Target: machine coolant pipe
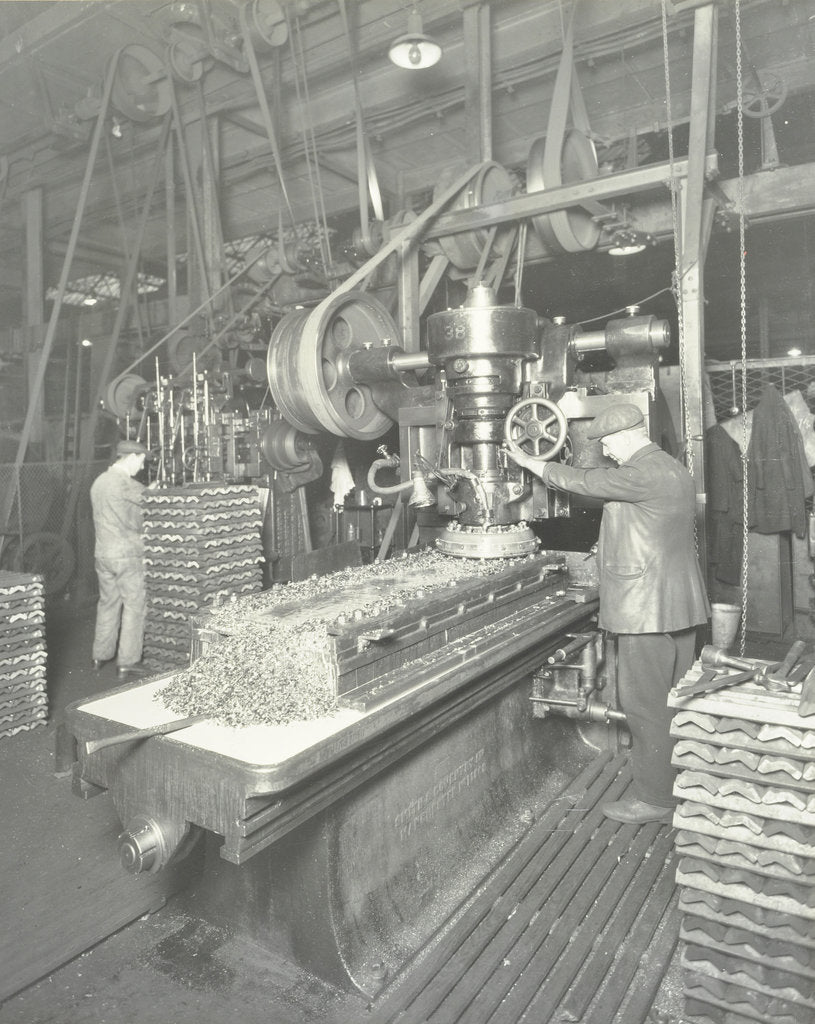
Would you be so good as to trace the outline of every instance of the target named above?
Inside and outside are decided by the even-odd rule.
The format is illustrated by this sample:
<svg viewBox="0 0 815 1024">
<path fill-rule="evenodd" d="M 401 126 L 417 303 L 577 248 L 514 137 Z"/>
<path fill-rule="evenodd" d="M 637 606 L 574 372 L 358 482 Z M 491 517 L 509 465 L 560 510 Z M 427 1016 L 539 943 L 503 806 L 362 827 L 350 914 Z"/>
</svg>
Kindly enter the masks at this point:
<svg viewBox="0 0 815 1024">
<path fill-rule="evenodd" d="M 381 457 L 372 463 L 367 474 L 367 483 L 370 490 L 379 495 L 386 496 L 403 493 L 412 490 L 413 494 L 410 500 L 410 504 L 415 507 L 429 507 L 435 504 L 435 499 L 422 472 L 418 469 L 413 470 L 412 479 L 393 485 L 381 485 L 376 483 L 376 475 L 382 469 L 394 469 L 400 467 L 401 461 L 398 455 L 391 455 L 383 444 L 377 450 Z"/>
</svg>

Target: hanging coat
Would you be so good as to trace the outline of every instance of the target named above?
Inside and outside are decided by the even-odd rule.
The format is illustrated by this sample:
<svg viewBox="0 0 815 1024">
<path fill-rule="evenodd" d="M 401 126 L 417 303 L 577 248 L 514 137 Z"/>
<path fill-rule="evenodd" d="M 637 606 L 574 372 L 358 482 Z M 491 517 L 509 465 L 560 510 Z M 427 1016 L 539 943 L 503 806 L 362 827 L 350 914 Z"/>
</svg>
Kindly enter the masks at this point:
<svg viewBox="0 0 815 1024">
<path fill-rule="evenodd" d="M 744 544 L 743 501 L 743 464 L 739 446 L 721 425 L 717 424 L 705 431 L 708 487 L 707 524 L 708 559 L 712 573 L 716 579 L 726 584 L 738 586 L 740 582 Z"/>
<path fill-rule="evenodd" d="M 753 413 L 753 421 L 748 453 L 749 526 L 757 532 L 766 534 L 790 531 L 803 538 L 806 531 L 806 517 L 805 500 L 813 495 L 812 475 L 807 464 L 801 432 L 796 421 L 778 389 L 768 383 L 763 389 L 760 400 Z"/>
</svg>

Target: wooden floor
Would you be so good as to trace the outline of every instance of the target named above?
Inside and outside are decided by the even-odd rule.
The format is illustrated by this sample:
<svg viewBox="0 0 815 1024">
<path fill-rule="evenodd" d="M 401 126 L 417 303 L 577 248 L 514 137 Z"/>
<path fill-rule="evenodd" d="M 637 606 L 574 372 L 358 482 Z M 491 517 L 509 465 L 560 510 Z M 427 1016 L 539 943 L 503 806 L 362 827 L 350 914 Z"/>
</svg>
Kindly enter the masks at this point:
<svg viewBox="0 0 815 1024">
<path fill-rule="evenodd" d="M 667 825 L 623 826 L 602 817 L 601 805 L 624 794 L 631 778 L 625 758 L 601 756 L 581 774 L 506 857 L 452 923 L 428 945 L 374 1003 L 369 1020 L 374 1024 L 507 1024 L 579 1021 L 583 1024 L 640 1024 L 647 1020 L 678 941 L 680 921 L 674 879 L 673 829 Z"/>
</svg>

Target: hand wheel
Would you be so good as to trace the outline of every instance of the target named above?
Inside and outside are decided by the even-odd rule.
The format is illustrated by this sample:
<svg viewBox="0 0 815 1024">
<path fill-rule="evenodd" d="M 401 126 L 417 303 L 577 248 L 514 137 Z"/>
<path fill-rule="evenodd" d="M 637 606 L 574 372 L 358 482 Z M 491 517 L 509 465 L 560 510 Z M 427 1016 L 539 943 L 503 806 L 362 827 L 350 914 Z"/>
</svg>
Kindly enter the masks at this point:
<svg viewBox="0 0 815 1024">
<path fill-rule="evenodd" d="M 529 398 L 521 401 L 511 408 L 507 414 L 504 426 L 504 439 L 507 447 L 512 451 L 543 461 L 551 460 L 560 452 L 566 442 L 568 425 L 565 415 L 556 403 L 542 398 Z"/>
</svg>

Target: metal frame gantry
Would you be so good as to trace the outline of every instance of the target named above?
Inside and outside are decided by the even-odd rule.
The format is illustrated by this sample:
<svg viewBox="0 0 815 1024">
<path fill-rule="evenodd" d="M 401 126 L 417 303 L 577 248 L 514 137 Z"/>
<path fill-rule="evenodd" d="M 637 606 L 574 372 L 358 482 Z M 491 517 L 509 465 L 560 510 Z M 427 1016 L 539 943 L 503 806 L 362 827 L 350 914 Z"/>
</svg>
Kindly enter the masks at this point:
<svg viewBox="0 0 815 1024">
<path fill-rule="evenodd" d="M 636 168 L 601 177 L 524 194 L 489 205 L 445 213 L 445 208 L 478 172 L 480 163 L 443 191 L 425 211 L 399 231 L 362 266 L 324 300 L 325 306 L 363 281 L 391 254 L 398 253 L 400 268 L 398 322 L 405 351 L 418 352 L 420 317 L 448 264 L 444 254 L 434 257 L 422 278 L 419 273 L 419 241 L 515 223 L 522 225 L 533 217 L 583 206 L 595 215 L 605 201 L 665 188 L 679 192 L 679 228 L 676 234 L 676 298 L 681 311 L 684 384 L 683 415 L 689 465 L 697 486 L 697 519 L 700 552 L 704 552 L 705 471 L 702 379 L 704 347 L 704 262 L 717 201 L 705 187 L 717 176 L 718 166 L 713 144 L 718 13 L 715 3 L 690 0 L 685 6 L 695 6 L 689 149 L 687 158 Z M 489 123 L 490 63 L 488 12 L 481 4 L 465 11 L 465 30 L 479 58 L 468 68 L 467 113 L 473 126 L 469 134 L 471 152 L 483 163 L 491 151 Z M 110 65 L 79 202 L 54 305 L 46 331 L 15 463 L 17 469 L 24 460 L 64 293 L 116 68 L 115 59 Z M 0 513 L 0 522 L 8 522 L 15 496 L 13 492 L 6 495 Z M 128 269 L 128 283 L 137 264 L 134 257 Z"/>
<path fill-rule="evenodd" d="M 681 311 L 682 336 L 684 433 L 688 466 L 695 480 L 697 493 L 697 534 L 700 560 L 704 566 L 706 508 L 703 399 L 704 329 L 704 264 L 718 200 L 706 187 L 718 176 L 718 161 L 714 146 L 718 25 L 717 5 L 703 0 L 692 0 L 684 6 L 695 6 L 689 146 L 687 158 L 644 166 L 589 180 L 524 194 L 474 209 L 435 214 L 437 202 L 340 288 L 349 288 L 368 275 L 394 249 L 400 253 L 399 325 L 406 352 L 419 351 L 419 318 L 448 264 L 444 255 L 435 258 L 420 281 L 416 237 L 430 239 L 524 221 L 540 215 L 581 206 L 596 212 L 598 205 L 619 198 L 662 188 L 678 190 L 678 223 L 674 240 L 676 249 L 675 297 Z M 489 47 L 481 43 L 476 48 L 480 60 L 467 67 L 471 81 L 466 93 L 469 97 L 488 95 Z M 470 137 L 481 161 L 488 160 L 491 146 L 480 111 L 474 101 L 467 110 L 474 123 Z M 484 39 L 483 13 L 468 9 L 470 34 L 476 41 Z M 462 185 L 458 182 L 451 190 L 454 194 Z"/>
</svg>

